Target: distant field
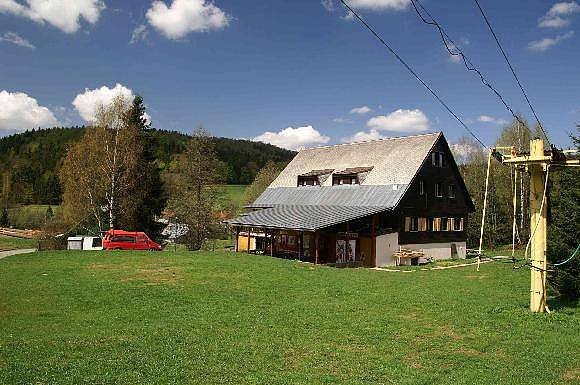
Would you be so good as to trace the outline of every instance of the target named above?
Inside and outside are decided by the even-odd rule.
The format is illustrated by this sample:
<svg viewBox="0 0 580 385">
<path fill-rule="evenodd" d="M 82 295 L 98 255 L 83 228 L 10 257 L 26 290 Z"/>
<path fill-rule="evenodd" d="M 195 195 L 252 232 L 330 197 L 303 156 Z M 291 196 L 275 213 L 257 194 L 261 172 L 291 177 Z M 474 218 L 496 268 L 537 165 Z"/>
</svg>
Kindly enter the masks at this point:
<svg viewBox="0 0 580 385">
<path fill-rule="evenodd" d="M 33 239 L 25 239 L 21 238 L 11 237 L 0 235 L 0 251 L 12 250 L 17 249 L 22 249 L 37 248 L 37 241 Z"/>
<path fill-rule="evenodd" d="M 243 206 L 244 204 L 243 200 L 245 192 L 247 185 L 223 185 L 219 187 L 224 190 L 227 201 L 237 204 L 239 206 Z"/>
<path fill-rule="evenodd" d="M 474 266 L 435 271 L 389 272 L 366 269 L 337 269 L 252 255 L 228 253 L 74 252 L 47 252 L 0 259 L 0 384 L 11 384 L 367 384 L 577 384 L 580 379 L 580 308 L 551 299 L 552 315 L 531 314 L 528 310 L 529 269 L 512 270 L 511 264 L 485 263 L 477 273 Z"/>
<path fill-rule="evenodd" d="M 11 227 L 23 229 L 28 228 L 28 229 L 39 228 L 46 222 L 47 212 L 49 205 L 26 205 L 10 208 L 8 210 L 8 214 Z M 53 211 L 53 215 L 57 215 L 60 210 L 60 206 L 53 205 L 51 207 Z"/>
</svg>

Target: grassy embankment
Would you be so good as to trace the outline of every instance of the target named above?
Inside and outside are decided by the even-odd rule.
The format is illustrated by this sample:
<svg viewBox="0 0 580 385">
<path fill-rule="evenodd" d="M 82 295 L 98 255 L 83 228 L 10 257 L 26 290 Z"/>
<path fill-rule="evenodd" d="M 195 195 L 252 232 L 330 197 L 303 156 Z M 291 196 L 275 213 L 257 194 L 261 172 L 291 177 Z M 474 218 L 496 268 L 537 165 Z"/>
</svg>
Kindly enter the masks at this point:
<svg viewBox="0 0 580 385">
<path fill-rule="evenodd" d="M 0 264 L 0 383 L 109 384 L 220 384 L 227 383 L 296 384 L 371 384 L 382 383 L 405 384 L 571 384 L 580 381 L 580 310 L 576 305 L 551 302 L 554 313 L 546 316 L 528 312 L 529 269 L 513 270 L 508 263 L 486 263 L 478 273 L 474 266 L 436 271 L 417 271 L 411 274 L 359 269 L 337 269 L 250 255 L 227 253 L 48 252 L 6 258 Z"/>
<path fill-rule="evenodd" d="M 6 236 L 0 235 L 0 251 L 4 251 L 18 249 L 30 249 L 37 248 L 37 241 L 34 239 L 29 239 L 13 237 Z"/>
</svg>

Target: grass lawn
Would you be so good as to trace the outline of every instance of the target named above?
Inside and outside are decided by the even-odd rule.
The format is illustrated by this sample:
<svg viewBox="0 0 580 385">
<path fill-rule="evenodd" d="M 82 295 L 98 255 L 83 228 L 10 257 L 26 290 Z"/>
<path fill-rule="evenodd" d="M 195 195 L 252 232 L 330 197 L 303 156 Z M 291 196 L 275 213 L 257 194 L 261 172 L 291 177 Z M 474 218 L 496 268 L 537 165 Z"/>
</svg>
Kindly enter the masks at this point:
<svg viewBox="0 0 580 385">
<path fill-rule="evenodd" d="M 33 239 L 27 239 L 0 235 L 0 251 L 4 251 L 18 249 L 29 249 L 37 247 L 37 241 Z"/>
<path fill-rule="evenodd" d="M 229 253 L 47 252 L 10 257 L 0 261 L 0 384 L 297 384 L 578 384 L 580 380 L 580 311 L 576 305 L 552 302 L 553 315 L 528 313 L 529 269 L 512 270 L 510 263 L 482 263 L 480 273 L 472 267 L 433 271 L 417 271 L 410 274 L 362 269 L 337 269 L 250 255 Z"/>
</svg>

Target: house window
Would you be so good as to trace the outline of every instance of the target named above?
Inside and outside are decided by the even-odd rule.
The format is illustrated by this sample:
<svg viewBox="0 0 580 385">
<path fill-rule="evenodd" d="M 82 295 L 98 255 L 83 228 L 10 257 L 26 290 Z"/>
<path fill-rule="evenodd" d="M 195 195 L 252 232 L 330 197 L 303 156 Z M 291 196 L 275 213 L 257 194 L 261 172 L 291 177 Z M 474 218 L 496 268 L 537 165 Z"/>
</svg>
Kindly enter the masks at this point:
<svg viewBox="0 0 580 385">
<path fill-rule="evenodd" d="M 425 195 L 424 182 L 425 181 L 421 180 L 419 182 L 418 188 L 418 192 L 419 196 L 423 196 Z"/>
<path fill-rule="evenodd" d="M 418 223 L 419 223 L 418 219 L 420 218 L 416 217 L 411 217 L 410 230 L 411 232 L 415 232 L 419 231 Z"/>
<path fill-rule="evenodd" d="M 427 219 L 427 231 L 431 232 L 434 231 L 434 219 L 436 218 L 430 217 L 428 218 Z"/>
<path fill-rule="evenodd" d="M 296 236 L 291 235 L 289 236 L 288 237 L 288 245 L 291 246 L 295 245 L 296 243 Z"/>
<path fill-rule="evenodd" d="M 455 217 L 453 223 L 453 230 L 456 231 L 463 231 L 463 218 L 461 217 Z"/>
<path fill-rule="evenodd" d="M 427 231 L 427 218 L 425 217 L 419 217 L 418 220 L 418 230 L 421 231 Z"/>
<path fill-rule="evenodd" d="M 456 194 L 455 185 L 450 184 L 449 186 L 448 184 L 448 197 L 451 198 L 455 198 L 456 196 Z"/>
<path fill-rule="evenodd" d="M 445 217 L 442 217 L 441 220 L 441 227 L 440 231 L 449 231 L 449 219 Z"/>
<path fill-rule="evenodd" d="M 444 184 L 441 182 L 439 182 L 435 184 L 435 196 L 438 197 L 443 197 Z"/>
<path fill-rule="evenodd" d="M 351 175 L 339 174 L 341 175 L 333 175 L 333 185 L 350 185 L 359 184 L 359 180 L 357 174 Z"/>
<path fill-rule="evenodd" d="M 447 160 L 445 154 L 446 153 L 436 151 L 431 154 L 432 161 L 432 165 L 435 167 L 441 167 L 439 168 L 447 167 Z"/>
<path fill-rule="evenodd" d="M 298 176 L 298 186 L 319 186 L 320 184 L 318 177 L 319 176 Z"/>
<path fill-rule="evenodd" d="M 433 231 L 437 232 L 440 231 L 441 231 L 441 218 L 435 217 L 437 218 L 433 218 Z"/>
</svg>

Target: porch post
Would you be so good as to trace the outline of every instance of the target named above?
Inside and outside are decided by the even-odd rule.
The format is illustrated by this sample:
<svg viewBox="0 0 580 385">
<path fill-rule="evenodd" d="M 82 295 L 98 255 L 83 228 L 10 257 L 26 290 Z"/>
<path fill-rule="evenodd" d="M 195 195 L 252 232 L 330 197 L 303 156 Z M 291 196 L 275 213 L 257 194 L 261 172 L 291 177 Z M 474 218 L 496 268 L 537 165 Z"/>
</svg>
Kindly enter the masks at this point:
<svg viewBox="0 0 580 385">
<path fill-rule="evenodd" d="M 251 229 L 252 228 L 248 227 L 247 232 L 247 253 L 250 253 L 250 249 L 251 235 Z"/>
<path fill-rule="evenodd" d="M 272 258 L 273 254 L 273 250 L 274 236 L 274 230 L 271 230 L 270 233 L 270 255 Z"/>
<path fill-rule="evenodd" d="M 377 218 L 377 214 L 372 215 L 371 224 L 371 264 L 372 266 L 376 266 L 376 232 Z"/>
<path fill-rule="evenodd" d="M 302 242 L 303 232 L 301 231 L 299 232 L 298 241 L 298 257 L 299 261 L 301 260 Z"/>
<path fill-rule="evenodd" d="M 239 236 L 239 226 L 236 226 L 235 229 L 235 244 L 234 248 L 235 252 L 238 252 L 239 250 L 238 242 Z"/>
<path fill-rule="evenodd" d="M 319 262 L 319 233 L 317 230 L 315 233 L 315 264 L 316 266 Z"/>
<path fill-rule="evenodd" d="M 347 221 L 346 224 L 346 242 L 345 249 L 346 253 L 345 258 L 348 259 L 349 257 L 349 253 L 348 255 L 350 243 L 349 242 L 349 235 L 350 237 L 349 230 L 350 230 L 349 221 Z M 344 263 L 349 262 L 351 262 L 346 260 L 345 259 Z"/>
</svg>

